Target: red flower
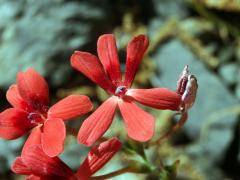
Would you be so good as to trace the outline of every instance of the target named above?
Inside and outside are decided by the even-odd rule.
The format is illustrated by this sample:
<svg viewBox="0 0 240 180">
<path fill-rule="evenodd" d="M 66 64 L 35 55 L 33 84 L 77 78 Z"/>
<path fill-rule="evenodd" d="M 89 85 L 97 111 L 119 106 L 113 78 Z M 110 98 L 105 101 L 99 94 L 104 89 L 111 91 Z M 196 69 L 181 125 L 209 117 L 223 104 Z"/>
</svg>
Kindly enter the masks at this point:
<svg viewBox="0 0 240 180">
<path fill-rule="evenodd" d="M 59 154 L 63 151 L 64 140 L 66 135 L 64 121 L 80 116 L 88 112 L 92 109 L 92 104 L 87 96 L 79 95 L 72 95 L 65 98 L 49 108 L 48 106 L 49 98 L 49 92 L 47 83 L 34 69 L 30 69 L 25 72 L 18 73 L 17 78 L 17 84 L 11 86 L 7 92 L 7 99 L 13 107 L 5 110 L 0 115 L 0 137 L 10 140 L 15 139 L 23 135 L 33 128 L 34 128 L 27 141 L 23 150 L 33 144 L 41 142 L 43 149 L 48 156 L 55 156 Z"/>
<path fill-rule="evenodd" d="M 61 179 L 64 180 L 86 180 L 107 163 L 119 149 L 120 149 L 121 145 L 120 141 L 115 138 L 113 138 L 100 144 L 92 148 L 89 153 L 87 157 L 82 164 L 76 173 L 73 172 L 62 160 L 57 157 L 50 157 L 45 154 L 42 149 L 41 145 L 28 146 L 26 153 L 22 153 L 21 157 L 17 157 L 12 166 L 12 171 L 18 174 L 28 175 L 27 179 L 36 180 L 36 179 L 49 180 Z"/>
<path fill-rule="evenodd" d="M 165 88 L 139 89 L 130 89 L 131 86 L 139 65 L 148 46 L 148 40 L 146 36 L 140 35 L 134 38 L 127 46 L 127 51 L 126 70 L 124 80 L 122 78 L 118 57 L 116 44 L 114 36 L 110 34 L 106 34 L 101 36 L 98 40 L 97 47 L 98 54 L 100 62 L 97 57 L 87 52 L 76 51 L 71 58 L 71 65 L 76 69 L 81 72 L 108 92 L 112 96 L 107 100 L 90 116 L 83 123 L 78 134 L 78 142 L 89 146 L 91 145 L 104 134 L 111 124 L 115 113 L 116 107 L 119 107 L 127 128 L 128 135 L 133 139 L 139 141 L 147 141 L 154 135 L 154 117 L 137 106 L 134 102 L 135 101 L 148 106 L 159 109 L 164 109 L 179 110 L 180 101 L 181 99 L 180 95 Z"/>
</svg>

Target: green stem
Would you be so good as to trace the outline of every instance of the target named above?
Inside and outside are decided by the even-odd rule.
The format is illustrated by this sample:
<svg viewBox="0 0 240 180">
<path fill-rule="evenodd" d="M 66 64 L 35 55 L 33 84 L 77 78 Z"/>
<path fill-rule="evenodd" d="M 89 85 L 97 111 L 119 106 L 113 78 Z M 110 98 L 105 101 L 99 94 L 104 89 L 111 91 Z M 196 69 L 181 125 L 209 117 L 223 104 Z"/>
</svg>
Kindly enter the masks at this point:
<svg viewBox="0 0 240 180">
<path fill-rule="evenodd" d="M 113 177 L 118 176 L 125 173 L 137 173 L 137 171 L 130 167 L 126 167 L 121 169 L 120 169 L 111 173 L 99 176 L 92 177 L 89 179 L 94 180 L 101 180 L 108 179 Z"/>
<path fill-rule="evenodd" d="M 151 142 L 149 142 L 148 146 L 150 146 L 159 145 L 161 142 L 169 137 L 184 125 L 187 120 L 188 116 L 187 112 L 183 112 L 181 115 L 181 116 L 177 123 L 172 128 L 159 138 L 155 141 Z"/>
</svg>

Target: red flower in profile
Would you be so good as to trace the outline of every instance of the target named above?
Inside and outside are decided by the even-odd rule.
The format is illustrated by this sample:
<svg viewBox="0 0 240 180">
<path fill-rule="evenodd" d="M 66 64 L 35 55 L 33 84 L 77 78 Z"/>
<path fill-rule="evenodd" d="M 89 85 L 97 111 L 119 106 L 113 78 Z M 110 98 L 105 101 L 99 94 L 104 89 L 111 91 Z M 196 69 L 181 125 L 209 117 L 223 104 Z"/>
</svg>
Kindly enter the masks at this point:
<svg viewBox="0 0 240 180">
<path fill-rule="evenodd" d="M 36 179 L 43 180 L 54 180 L 58 179 L 67 180 L 86 180 L 105 165 L 121 147 L 120 141 L 115 138 L 113 138 L 100 144 L 92 148 L 89 153 L 87 157 L 81 165 L 77 172 L 75 173 L 60 159 L 57 157 L 50 157 L 45 154 L 42 149 L 41 145 L 37 145 L 29 146 L 23 154 L 19 157 L 17 157 L 12 166 L 12 171 L 16 173 L 16 174 L 20 174 L 27 175 L 27 179 L 36 180 Z"/>
<path fill-rule="evenodd" d="M 59 154 L 63 151 L 64 140 L 66 135 L 66 131 L 64 121 L 80 116 L 88 112 L 92 109 L 92 104 L 87 96 L 79 95 L 72 95 L 65 98 L 49 108 L 48 106 L 49 98 L 49 90 L 46 82 L 34 69 L 30 69 L 25 72 L 18 73 L 17 78 L 17 84 L 11 86 L 7 92 L 7 98 L 9 102 L 13 107 L 5 110 L 0 115 L 0 137 L 8 140 L 15 139 L 23 135 L 32 129 L 33 129 L 25 145 L 23 150 L 29 146 L 36 143 L 41 143 L 45 153 L 50 156 L 55 156 Z"/>
<path fill-rule="evenodd" d="M 114 36 L 110 34 L 102 35 L 98 40 L 97 48 L 99 59 L 95 56 L 86 52 L 76 51 L 71 58 L 71 65 L 76 69 L 81 72 L 108 92 L 112 96 L 107 100 L 91 115 L 83 123 L 78 134 L 78 142 L 87 145 L 91 145 L 104 134 L 111 124 L 115 113 L 116 107 L 119 107 L 127 128 L 128 135 L 133 139 L 139 141 L 147 141 L 154 135 L 154 117 L 150 114 L 144 111 L 135 104 L 134 101 L 138 102 L 144 105 L 159 109 L 179 110 L 181 96 L 175 92 L 169 90 L 165 88 L 139 89 L 130 89 L 139 65 L 147 48 L 149 43 L 147 37 L 143 35 L 140 35 L 136 37 L 129 43 L 127 47 L 126 70 L 124 80 L 122 80 L 122 74 L 121 74 L 116 43 Z"/>
</svg>

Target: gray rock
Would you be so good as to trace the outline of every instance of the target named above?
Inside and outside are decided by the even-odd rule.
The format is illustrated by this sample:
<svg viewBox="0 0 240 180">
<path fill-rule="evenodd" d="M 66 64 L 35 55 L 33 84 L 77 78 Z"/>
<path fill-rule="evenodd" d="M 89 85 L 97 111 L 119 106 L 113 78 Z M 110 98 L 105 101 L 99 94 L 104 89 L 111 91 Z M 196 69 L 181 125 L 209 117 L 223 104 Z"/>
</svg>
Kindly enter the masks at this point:
<svg viewBox="0 0 240 180">
<path fill-rule="evenodd" d="M 155 9 L 157 14 L 163 17 L 171 17 L 175 16 L 176 17 L 181 18 L 185 17 L 188 13 L 187 8 L 186 10 L 185 2 L 183 1 L 168 0 L 164 0 L 158 1 L 159 0 L 155 0 L 153 1 Z"/>
<path fill-rule="evenodd" d="M 236 100 L 228 91 L 224 85 L 215 74 L 207 70 L 201 61 L 197 59 L 194 55 L 177 40 L 173 40 L 157 51 L 153 58 L 157 61 L 157 66 L 160 73 L 151 80 L 154 86 L 168 87 L 174 90 L 176 89 L 176 84 L 179 74 L 183 70 L 184 65 L 188 64 L 192 73 L 197 77 L 199 86 L 197 98 L 195 104 L 190 111 L 188 122 L 185 124 L 184 129 L 191 139 L 192 139 L 197 143 L 193 147 L 198 150 L 193 152 L 194 156 L 207 158 L 209 163 L 218 162 L 222 160 L 231 140 L 233 139 L 233 129 L 237 122 L 237 114 L 228 113 L 222 114 L 226 108 L 238 104 Z"/>
<path fill-rule="evenodd" d="M 24 138 L 20 138 L 20 139 L 8 141 L 1 139 L 0 140 L 0 150 L 1 148 L 0 155 L 0 174 L 4 174 L 5 172 L 9 170 L 12 164 L 12 163 L 18 155 L 20 155 L 19 153 L 24 141 Z"/>
<path fill-rule="evenodd" d="M 238 83 L 235 90 L 236 97 L 240 100 L 240 83 Z"/>
<path fill-rule="evenodd" d="M 23 71 L 30 67 L 34 68 L 44 76 L 50 77 L 51 85 L 59 85 L 67 79 L 70 69 L 69 57 L 74 50 L 87 43 L 92 24 L 92 19 L 95 22 L 103 17 L 103 13 L 100 9 L 93 7 L 87 2 L 82 2 L 58 0 L 49 1 L 47 0 L 36 1 L 32 0 L 26 0 L 12 1 L 0 0 L 0 15 L 1 19 L 0 26 L 0 86 L 7 88 L 11 84 L 15 82 L 15 78 L 18 71 Z"/>
<path fill-rule="evenodd" d="M 219 72 L 221 76 L 225 82 L 226 84 L 231 85 L 237 82 L 238 78 L 238 72 L 240 69 L 240 68 L 237 63 L 231 63 L 223 65 L 220 68 Z"/>
<path fill-rule="evenodd" d="M 234 55 L 235 51 L 233 50 L 236 49 L 232 46 L 231 46 L 227 45 L 229 46 L 223 47 L 221 48 L 218 53 L 218 56 L 221 63 L 225 63 L 231 60 Z"/>
<path fill-rule="evenodd" d="M 64 152 L 60 155 L 60 158 L 72 169 L 77 170 L 80 166 L 81 162 L 86 158 L 90 148 L 87 147 L 83 145 L 81 145 L 77 142 L 76 138 L 72 136 L 68 136 L 66 140 L 67 143 L 64 148 Z"/>
</svg>

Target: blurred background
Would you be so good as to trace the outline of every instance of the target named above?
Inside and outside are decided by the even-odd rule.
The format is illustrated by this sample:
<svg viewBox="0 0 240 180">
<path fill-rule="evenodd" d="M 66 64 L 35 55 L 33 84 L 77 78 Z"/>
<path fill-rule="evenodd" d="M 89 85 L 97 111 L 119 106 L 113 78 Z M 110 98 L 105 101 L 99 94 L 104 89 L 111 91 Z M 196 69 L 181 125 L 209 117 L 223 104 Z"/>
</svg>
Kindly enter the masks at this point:
<svg viewBox="0 0 240 180">
<path fill-rule="evenodd" d="M 186 64 L 190 65 L 190 70 L 198 79 L 199 89 L 196 102 L 189 113 L 189 118 L 185 126 L 160 146 L 146 150 L 150 160 L 157 166 L 162 162 L 167 165 L 179 160 L 181 161 L 177 169 L 177 179 L 204 180 L 240 179 L 239 124 L 240 102 L 240 0 L 234 0 L 101 0 L 97 1 L 91 0 L 0 0 L 0 110 L 10 107 L 4 96 L 8 88 L 15 80 L 18 71 L 24 71 L 30 67 L 34 68 L 45 77 L 49 84 L 52 104 L 58 100 L 70 94 L 84 94 L 90 96 L 96 107 L 107 97 L 103 91 L 81 74 L 71 68 L 69 60 L 74 50 L 88 51 L 96 55 L 96 43 L 99 35 L 107 33 L 115 33 L 123 72 L 125 63 L 125 48 L 129 40 L 134 36 L 140 34 L 147 34 L 150 39 L 150 46 L 138 72 L 133 86 L 140 88 L 165 87 L 175 90 L 178 76 Z M 20 152 L 26 136 L 17 140 L 7 141 L 0 139 L 0 179 L 20 179 L 23 177 L 14 175 L 10 169 L 11 163 Z M 64 153 L 60 156 L 72 169 L 77 169 L 88 151 L 85 147 L 77 144 L 75 138 L 68 136 Z M 156 137 L 167 130 L 175 119 L 172 112 L 147 109 L 157 117 Z M 124 166 L 127 158 L 123 153 L 119 153 L 99 174 L 110 172 Z M 114 123 L 106 135 L 115 135 L 125 142 L 127 133 L 120 130 L 124 128 L 120 116 L 115 118 Z M 160 179 L 157 177 L 143 175 L 126 174 L 113 179 Z M 77 121 L 73 121 L 70 125 L 78 129 L 84 117 Z"/>
</svg>

